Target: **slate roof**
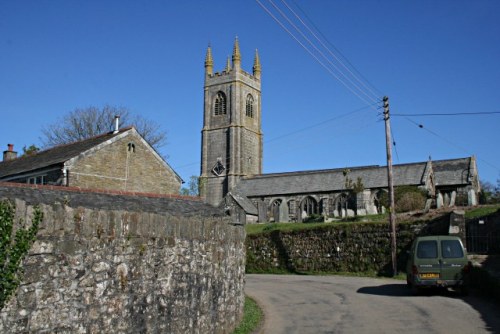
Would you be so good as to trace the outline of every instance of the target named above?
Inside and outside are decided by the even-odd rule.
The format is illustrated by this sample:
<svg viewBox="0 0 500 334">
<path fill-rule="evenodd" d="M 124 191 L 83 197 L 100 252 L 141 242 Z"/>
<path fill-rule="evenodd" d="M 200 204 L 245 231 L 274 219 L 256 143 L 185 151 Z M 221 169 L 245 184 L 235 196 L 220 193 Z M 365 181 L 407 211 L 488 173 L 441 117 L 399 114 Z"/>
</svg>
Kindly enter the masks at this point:
<svg viewBox="0 0 500 334">
<path fill-rule="evenodd" d="M 254 204 L 245 196 L 236 191 L 233 191 L 228 193 L 241 207 L 247 214 L 258 215 L 258 211 Z"/>
<path fill-rule="evenodd" d="M 471 168 L 475 168 L 475 166 L 471 166 L 472 164 L 471 157 L 458 159 L 448 160 L 432 161 L 435 178 L 436 186 L 440 186 L 462 184 L 467 184 L 470 182 L 470 178 L 474 176 Z"/>
<path fill-rule="evenodd" d="M 132 129 L 130 126 L 119 130 L 116 134 L 112 132 L 96 136 L 91 138 L 76 142 L 57 146 L 40 152 L 34 155 L 29 156 L 25 156 L 11 160 L 0 162 L 0 178 L 7 176 L 19 174 L 26 172 L 40 169 L 63 163 L 95 146 L 105 142 L 118 135 Z"/>
<path fill-rule="evenodd" d="M 238 192 L 244 194 L 248 197 L 308 193 L 340 191 L 344 190 L 345 180 L 343 173 L 345 168 L 340 169 L 318 170 L 283 173 L 265 174 L 242 179 L 236 188 Z M 438 171 L 435 176 L 437 185 L 452 184 L 463 184 L 457 176 L 461 173 L 466 164 L 468 169 L 470 158 L 461 158 L 463 159 L 432 161 L 433 170 Z M 349 167 L 348 177 L 354 182 L 361 176 L 364 188 L 387 188 L 387 171 L 386 166 L 368 166 L 366 167 Z M 425 185 L 424 178 L 427 162 L 393 165 L 394 186 L 407 185 Z"/>
<path fill-rule="evenodd" d="M 120 129 L 117 133 L 110 132 L 87 139 L 72 143 L 57 146 L 37 153 L 37 154 L 29 156 L 24 156 L 11 160 L 0 162 L 0 179 L 8 176 L 12 176 L 53 166 L 60 165 L 69 160 L 92 148 L 105 142 L 121 134 L 133 129 L 133 126 Z M 181 182 L 183 182 L 181 177 L 164 161 Z"/>
</svg>

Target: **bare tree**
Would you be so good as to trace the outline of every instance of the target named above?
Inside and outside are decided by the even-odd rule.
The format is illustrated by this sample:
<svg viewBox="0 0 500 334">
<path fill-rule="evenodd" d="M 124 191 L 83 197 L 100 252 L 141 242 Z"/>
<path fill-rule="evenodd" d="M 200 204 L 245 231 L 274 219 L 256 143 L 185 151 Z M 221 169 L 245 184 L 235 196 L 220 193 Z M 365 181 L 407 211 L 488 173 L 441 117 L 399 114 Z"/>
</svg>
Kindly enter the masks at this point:
<svg viewBox="0 0 500 334">
<path fill-rule="evenodd" d="M 165 145 L 166 141 L 166 133 L 160 129 L 160 125 L 152 121 L 146 119 L 139 115 L 133 115 L 127 108 L 106 105 L 101 108 L 93 106 L 85 108 L 78 108 L 70 112 L 55 123 L 49 125 L 42 128 L 42 136 L 40 139 L 44 148 L 73 142 L 93 137 L 112 130 L 113 122 L 115 115 L 119 115 L 121 124 L 124 126 L 134 126 L 141 136 L 152 146 L 157 149 Z"/>
<path fill-rule="evenodd" d="M 200 179 L 198 176 L 192 175 L 194 176 L 190 176 L 190 179 L 188 183 L 188 187 L 183 187 L 179 190 L 181 195 L 190 196 L 199 196 L 199 187 Z"/>
</svg>

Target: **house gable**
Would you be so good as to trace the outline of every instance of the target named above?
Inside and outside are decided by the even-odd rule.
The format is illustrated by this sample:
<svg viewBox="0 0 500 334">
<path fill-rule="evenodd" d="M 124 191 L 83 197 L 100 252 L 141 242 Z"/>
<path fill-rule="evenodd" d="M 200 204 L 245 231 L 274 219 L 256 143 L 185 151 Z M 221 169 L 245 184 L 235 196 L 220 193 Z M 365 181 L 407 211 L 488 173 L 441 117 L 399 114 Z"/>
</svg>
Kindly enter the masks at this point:
<svg viewBox="0 0 500 334">
<path fill-rule="evenodd" d="M 168 193 L 178 193 L 182 180 L 148 143 L 140 135 L 132 128 L 81 153 L 64 164 L 67 171 L 68 185 L 86 188 L 114 189 L 126 191 L 151 192 L 163 194 Z"/>
</svg>

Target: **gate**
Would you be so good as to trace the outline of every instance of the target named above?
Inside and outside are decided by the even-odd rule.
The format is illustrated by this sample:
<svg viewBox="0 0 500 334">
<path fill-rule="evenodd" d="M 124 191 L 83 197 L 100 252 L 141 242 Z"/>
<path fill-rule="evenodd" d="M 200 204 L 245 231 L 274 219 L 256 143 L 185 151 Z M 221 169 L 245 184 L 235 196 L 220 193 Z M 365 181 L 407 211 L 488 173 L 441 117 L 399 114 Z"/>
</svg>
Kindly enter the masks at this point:
<svg viewBox="0 0 500 334">
<path fill-rule="evenodd" d="M 500 222 L 496 222 L 492 217 L 486 217 L 481 219 L 477 219 L 467 222 L 466 227 L 466 245 L 468 253 L 479 254 L 500 254 Z"/>
</svg>

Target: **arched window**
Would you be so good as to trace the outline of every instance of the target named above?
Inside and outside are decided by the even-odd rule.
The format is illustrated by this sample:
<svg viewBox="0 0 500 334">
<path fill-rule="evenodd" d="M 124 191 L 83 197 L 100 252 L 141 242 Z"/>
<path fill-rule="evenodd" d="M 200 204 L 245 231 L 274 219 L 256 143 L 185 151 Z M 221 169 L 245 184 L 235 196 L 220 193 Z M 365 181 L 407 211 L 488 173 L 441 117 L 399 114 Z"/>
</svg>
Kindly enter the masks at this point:
<svg viewBox="0 0 500 334">
<path fill-rule="evenodd" d="M 226 110 L 227 110 L 226 105 L 226 97 L 224 93 L 220 91 L 219 91 L 216 96 L 214 106 L 214 114 L 217 115 L 222 115 L 227 113 Z"/>
<path fill-rule="evenodd" d="M 128 151 L 134 153 L 135 153 L 135 144 L 133 142 L 129 142 L 127 145 L 128 147 Z"/>
<path fill-rule="evenodd" d="M 272 217 L 272 221 L 277 222 L 281 221 L 280 220 L 279 218 L 280 208 L 282 201 L 281 199 L 277 199 L 271 203 L 271 208 L 272 212 L 271 213 Z"/>
<path fill-rule="evenodd" d="M 308 216 L 315 214 L 318 214 L 318 205 L 317 201 L 313 198 L 309 196 L 305 198 L 304 198 L 301 203 L 301 208 L 302 212 L 306 214 Z"/>
<path fill-rule="evenodd" d="M 246 116 L 252 118 L 253 118 L 253 110 L 254 100 L 251 94 L 248 94 L 246 100 Z"/>
</svg>

